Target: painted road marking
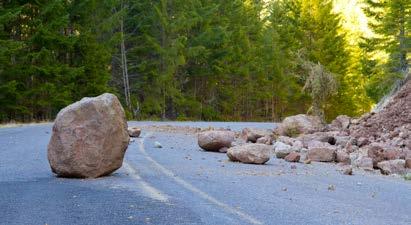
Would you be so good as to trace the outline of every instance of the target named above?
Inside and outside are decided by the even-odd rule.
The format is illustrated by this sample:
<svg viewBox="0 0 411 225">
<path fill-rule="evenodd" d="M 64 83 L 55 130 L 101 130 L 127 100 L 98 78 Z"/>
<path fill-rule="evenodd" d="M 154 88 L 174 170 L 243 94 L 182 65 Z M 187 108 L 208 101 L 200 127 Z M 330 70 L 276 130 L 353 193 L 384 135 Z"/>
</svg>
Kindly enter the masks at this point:
<svg viewBox="0 0 411 225">
<path fill-rule="evenodd" d="M 162 202 L 168 202 L 168 196 L 164 194 L 163 193 L 146 182 L 139 176 L 137 171 L 131 165 L 126 162 L 123 162 L 123 167 L 126 171 L 133 179 L 137 180 L 138 184 L 145 194 L 151 198 Z"/>
<path fill-rule="evenodd" d="M 171 171 L 164 167 L 159 163 L 149 156 L 145 150 L 144 145 L 144 141 L 146 136 L 149 136 L 153 133 L 150 133 L 145 136 L 140 139 L 139 144 L 139 148 L 142 154 L 151 162 L 163 173 L 172 179 L 177 183 L 185 188 L 211 203 L 220 207 L 227 212 L 238 216 L 249 223 L 259 225 L 263 224 L 262 222 L 247 214 L 224 203 L 211 196 L 205 192 L 197 188 L 191 184 L 179 177 Z"/>
</svg>

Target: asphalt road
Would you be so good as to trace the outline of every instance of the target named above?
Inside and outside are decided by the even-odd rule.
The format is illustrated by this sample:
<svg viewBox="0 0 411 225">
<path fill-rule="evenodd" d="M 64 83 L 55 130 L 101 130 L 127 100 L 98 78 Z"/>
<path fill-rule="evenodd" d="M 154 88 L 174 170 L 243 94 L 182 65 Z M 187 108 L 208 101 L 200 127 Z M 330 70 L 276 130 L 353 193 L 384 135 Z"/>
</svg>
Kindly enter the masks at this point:
<svg viewBox="0 0 411 225">
<path fill-rule="evenodd" d="M 92 180 L 56 178 L 51 172 L 47 160 L 46 151 L 51 132 L 51 124 L 12 128 L 0 128 L 0 224 L 46 224 L 50 225 L 81 224 L 105 225 L 118 224 L 249 224 L 331 224 L 392 225 L 411 224 L 411 183 L 399 178 L 368 174 L 357 173 L 353 176 L 342 175 L 335 165 L 316 163 L 310 165 L 296 164 L 297 169 L 290 169 L 291 164 L 273 158 L 265 165 L 248 165 L 229 162 L 225 154 L 204 152 L 199 149 L 194 136 L 174 133 L 145 132 L 130 145 L 122 168 L 110 176 Z M 257 127 L 272 128 L 274 124 L 246 123 L 170 123 L 179 126 L 192 126 L 201 127 L 216 126 L 238 130 L 244 127 Z M 154 141 L 160 142 L 164 148 L 154 148 Z M 152 124 L 152 122 L 130 122 L 135 125 Z M 334 186 L 336 190 L 328 190 L 330 185 Z"/>
</svg>

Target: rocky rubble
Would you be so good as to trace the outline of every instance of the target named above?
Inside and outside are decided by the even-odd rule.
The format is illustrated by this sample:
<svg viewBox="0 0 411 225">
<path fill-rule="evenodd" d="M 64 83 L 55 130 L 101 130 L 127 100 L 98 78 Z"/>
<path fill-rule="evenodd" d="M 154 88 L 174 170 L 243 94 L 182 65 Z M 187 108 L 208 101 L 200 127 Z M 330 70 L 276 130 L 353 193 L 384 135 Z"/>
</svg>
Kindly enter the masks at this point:
<svg viewBox="0 0 411 225">
<path fill-rule="evenodd" d="M 351 175 L 353 167 L 371 171 L 378 170 L 383 174 L 404 174 L 411 173 L 411 81 L 409 81 L 380 112 L 369 113 L 359 118 L 351 118 L 347 116 L 339 116 L 329 125 L 322 124 L 320 119 L 312 116 L 304 115 L 298 115 L 286 118 L 275 130 L 244 129 L 240 134 L 225 133 L 227 140 L 233 140 L 230 149 L 227 142 L 223 145 L 228 148 L 227 155 L 231 160 L 248 163 L 265 162 L 267 152 L 278 158 L 291 162 L 305 162 L 309 163 L 313 161 L 324 162 L 333 162 L 345 166 L 344 174 Z M 255 155 L 264 155 L 264 160 L 250 160 Z M 269 146 L 270 150 L 268 152 L 264 145 Z M 216 149 L 222 147 L 221 143 Z M 234 136 L 239 137 L 235 140 Z M 251 157 L 242 157 L 247 155 Z"/>
</svg>

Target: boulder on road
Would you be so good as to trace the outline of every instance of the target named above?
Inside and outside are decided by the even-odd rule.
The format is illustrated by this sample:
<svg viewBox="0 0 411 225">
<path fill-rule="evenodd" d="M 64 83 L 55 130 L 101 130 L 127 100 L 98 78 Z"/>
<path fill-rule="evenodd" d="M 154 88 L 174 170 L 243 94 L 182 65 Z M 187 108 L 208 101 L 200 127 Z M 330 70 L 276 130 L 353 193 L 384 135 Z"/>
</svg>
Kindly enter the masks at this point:
<svg viewBox="0 0 411 225">
<path fill-rule="evenodd" d="M 268 129 L 269 130 L 262 129 L 248 128 L 244 128 L 241 135 L 243 139 L 247 142 L 249 142 L 256 143 L 258 139 L 259 139 L 263 137 L 272 137 L 273 135 L 273 131 Z"/>
<path fill-rule="evenodd" d="M 299 162 L 301 157 L 299 153 L 293 152 L 289 154 L 284 158 L 286 160 L 284 161 L 293 162 Z"/>
<path fill-rule="evenodd" d="M 277 127 L 276 132 L 280 135 L 286 136 L 293 137 L 297 136 L 301 134 L 308 134 L 321 131 L 324 130 L 325 127 L 320 118 L 315 116 L 310 116 L 302 114 L 298 115 L 297 115 L 285 118 L 281 124 L 279 124 L 278 129 Z"/>
<path fill-rule="evenodd" d="M 253 164 L 263 164 L 269 161 L 271 153 L 271 146 L 263 144 L 253 144 L 249 143 L 244 145 L 231 147 L 227 150 L 227 154 L 228 158 L 232 161 L 236 161 L 244 163 Z"/>
<path fill-rule="evenodd" d="M 327 143 L 321 142 L 317 142 L 316 144 L 312 143 L 312 144 L 308 146 L 308 151 L 307 158 L 308 158 L 313 161 L 322 162 L 331 162 L 335 161 L 336 157 L 336 148 L 333 146 Z"/>
<path fill-rule="evenodd" d="M 84 98 L 80 101 L 66 107 L 59 112 L 55 121 L 51 138 L 48 147 L 48 158 L 52 171 L 58 175 L 64 177 L 87 178 L 94 178 L 110 174 L 122 166 L 123 158 L 129 143 L 129 136 L 127 130 L 127 125 L 124 111 L 117 97 L 111 94 L 104 94 L 97 97 L 91 98 Z"/>
<path fill-rule="evenodd" d="M 130 137 L 135 137 L 133 138 L 139 137 L 141 133 L 141 129 L 136 127 L 128 127 L 128 133 Z"/>
<path fill-rule="evenodd" d="M 198 145 L 203 149 L 207 151 L 213 151 L 217 152 L 221 149 L 226 147 L 227 148 L 231 147 L 231 143 L 235 141 L 235 133 L 232 131 L 214 130 L 210 130 L 212 131 L 207 131 L 199 133 L 198 136 Z"/>
<path fill-rule="evenodd" d="M 393 174 L 404 174 L 406 171 L 405 164 L 405 160 L 399 159 L 395 159 L 397 160 L 393 160 L 383 161 L 378 163 L 377 166 L 381 171 L 381 173 L 386 175 Z"/>
<path fill-rule="evenodd" d="M 292 146 L 285 144 L 281 142 L 277 141 L 273 146 L 275 154 L 277 158 L 284 158 L 293 151 Z"/>
</svg>

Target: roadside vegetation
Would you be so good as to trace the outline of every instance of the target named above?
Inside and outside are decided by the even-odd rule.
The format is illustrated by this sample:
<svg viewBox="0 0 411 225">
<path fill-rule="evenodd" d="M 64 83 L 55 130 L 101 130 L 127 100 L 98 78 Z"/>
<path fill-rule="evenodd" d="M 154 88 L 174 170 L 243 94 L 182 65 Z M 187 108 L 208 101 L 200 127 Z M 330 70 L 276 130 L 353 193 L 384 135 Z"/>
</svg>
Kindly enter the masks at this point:
<svg viewBox="0 0 411 225">
<path fill-rule="evenodd" d="M 273 0 L 269 1 L 235 0 L 226 1 L 214 0 L 84 0 L 80 1 L 56 0 L 22 1 L 7 0 L 0 3 L 0 122 L 18 121 L 23 122 L 52 120 L 61 108 L 86 96 L 96 96 L 105 92 L 115 93 L 121 100 L 130 119 L 208 120 L 277 121 L 289 115 L 307 112 L 318 115 L 329 121 L 341 114 L 357 116 L 369 111 L 408 71 L 411 45 L 411 2 L 407 0 L 334 0 Z"/>
</svg>

